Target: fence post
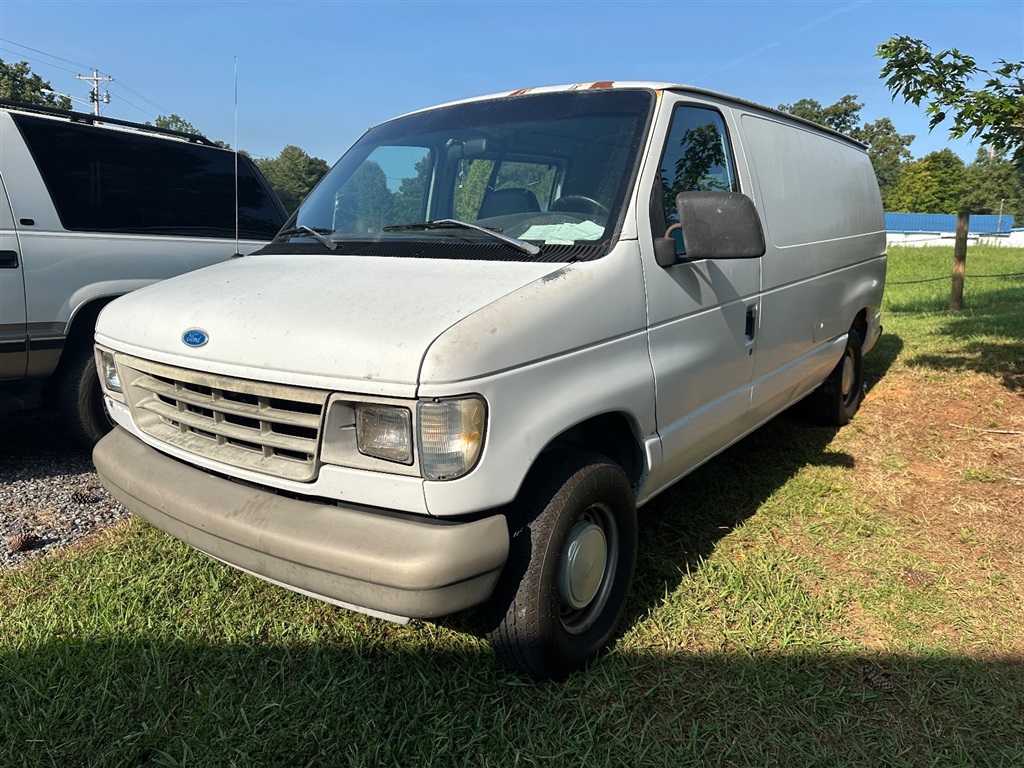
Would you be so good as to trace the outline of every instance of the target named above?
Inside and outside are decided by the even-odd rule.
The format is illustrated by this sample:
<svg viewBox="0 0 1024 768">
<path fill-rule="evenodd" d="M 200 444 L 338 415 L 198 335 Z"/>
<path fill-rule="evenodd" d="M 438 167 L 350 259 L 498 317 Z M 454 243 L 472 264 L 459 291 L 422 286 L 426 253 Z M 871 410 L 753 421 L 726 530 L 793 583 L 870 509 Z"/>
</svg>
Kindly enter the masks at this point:
<svg viewBox="0 0 1024 768">
<path fill-rule="evenodd" d="M 961 210 L 958 214 L 954 248 L 954 258 L 952 276 L 952 282 L 949 309 L 953 311 L 958 311 L 962 309 L 966 259 L 967 255 L 967 242 L 969 218 L 969 213 Z"/>
</svg>

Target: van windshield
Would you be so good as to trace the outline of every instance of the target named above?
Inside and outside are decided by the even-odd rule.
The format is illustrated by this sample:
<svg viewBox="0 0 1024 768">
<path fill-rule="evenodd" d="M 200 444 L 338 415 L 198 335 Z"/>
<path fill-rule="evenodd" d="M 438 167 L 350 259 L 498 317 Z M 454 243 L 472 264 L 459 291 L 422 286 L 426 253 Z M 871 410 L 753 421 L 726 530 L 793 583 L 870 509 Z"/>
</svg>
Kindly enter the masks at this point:
<svg viewBox="0 0 1024 768">
<path fill-rule="evenodd" d="M 603 89 L 541 93 L 457 104 L 405 116 L 372 128 L 346 153 L 297 210 L 269 251 L 324 249 L 324 245 L 309 230 L 339 244 L 334 252 L 528 260 L 567 260 L 598 257 L 613 242 L 621 224 L 624 204 L 636 173 L 644 135 L 653 106 L 651 90 Z"/>
</svg>

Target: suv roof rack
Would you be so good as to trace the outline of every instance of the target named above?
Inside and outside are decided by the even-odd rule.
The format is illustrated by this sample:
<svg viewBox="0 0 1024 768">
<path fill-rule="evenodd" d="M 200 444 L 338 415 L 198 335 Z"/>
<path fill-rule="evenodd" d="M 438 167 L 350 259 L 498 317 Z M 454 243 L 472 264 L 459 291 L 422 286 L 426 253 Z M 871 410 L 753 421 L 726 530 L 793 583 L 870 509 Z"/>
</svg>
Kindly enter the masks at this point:
<svg viewBox="0 0 1024 768">
<path fill-rule="evenodd" d="M 214 142 L 203 135 L 191 133 L 118 119 L 42 105 L 0 99 L 0 108 L 64 118 L 73 122 L 94 125 L 113 125 L 131 128 L 143 132 L 161 134 L 185 140 L 191 143 L 212 146 L 216 146 Z"/>
</svg>

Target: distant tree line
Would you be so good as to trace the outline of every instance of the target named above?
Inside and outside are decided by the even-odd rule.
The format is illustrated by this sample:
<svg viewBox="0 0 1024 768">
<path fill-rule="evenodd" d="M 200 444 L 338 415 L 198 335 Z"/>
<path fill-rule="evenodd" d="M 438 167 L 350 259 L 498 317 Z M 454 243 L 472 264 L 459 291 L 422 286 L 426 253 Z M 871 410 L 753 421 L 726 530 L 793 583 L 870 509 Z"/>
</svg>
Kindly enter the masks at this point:
<svg viewBox="0 0 1024 768">
<path fill-rule="evenodd" d="M 1020 77 L 1023 65 L 1000 61 L 993 72 L 978 68 L 973 59 L 953 49 L 933 55 L 921 41 L 897 36 L 879 46 L 878 55 L 886 61 L 882 74 L 894 95 L 916 104 L 926 101 L 933 128 L 949 116 L 953 117 L 952 137 L 972 136 L 987 143 L 969 164 L 948 148 L 914 159 L 909 148 L 915 136 L 898 132 L 889 117 L 869 123 L 860 121 L 862 105 L 852 93 L 825 107 L 812 98 L 778 106 L 780 110 L 832 128 L 867 145 L 886 210 L 928 213 L 954 213 L 961 209 L 980 214 L 1009 214 L 1024 223 L 1024 86 Z M 287 145 L 276 158 L 262 158 L 254 160 L 290 213 L 330 168 L 324 160 L 309 155 L 296 145 Z M 51 92 L 50 84 L 31 71 L 27 62 L 7 63 L 0 59 L 0 98 L 70 109 L 70 99 Z M 191 123 L 175 114 L 156 117 L 155 126 L 193 133 L 200 133 Z M 984 88 L 972 91 L 967 85 L 970 76 L 988 75 Z M 401 193 L 390 204 L 400 203 Z M 218 146 L 229 147 L 225 142 L 217 141 Z M 472 176 L 470 186 L 480 180 Z"/>
</svg>

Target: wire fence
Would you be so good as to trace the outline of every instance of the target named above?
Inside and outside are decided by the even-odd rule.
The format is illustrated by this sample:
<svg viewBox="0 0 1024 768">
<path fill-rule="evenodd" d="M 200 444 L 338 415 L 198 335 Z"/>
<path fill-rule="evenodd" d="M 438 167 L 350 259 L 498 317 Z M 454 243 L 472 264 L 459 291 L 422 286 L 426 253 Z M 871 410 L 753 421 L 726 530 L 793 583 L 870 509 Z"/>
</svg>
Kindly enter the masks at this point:
<svg viewBox="0 0 1024 768">
<path fill-rule="evenodd" d="M 886 285 L 907 285 L 918 284 L 942 281 L 949 281 L 951 278 L 950 274 L 945 276 L 918 280 L 906 281 L 887 281 Z M 975 279 L 996 278 L 1009 278 L 1024 277 L 1024 272 L 1018 272 L 1016 273 L 994 274 L 979 275 L 971 274 L 965 275 L 965 278 Z"/>
</svg>

